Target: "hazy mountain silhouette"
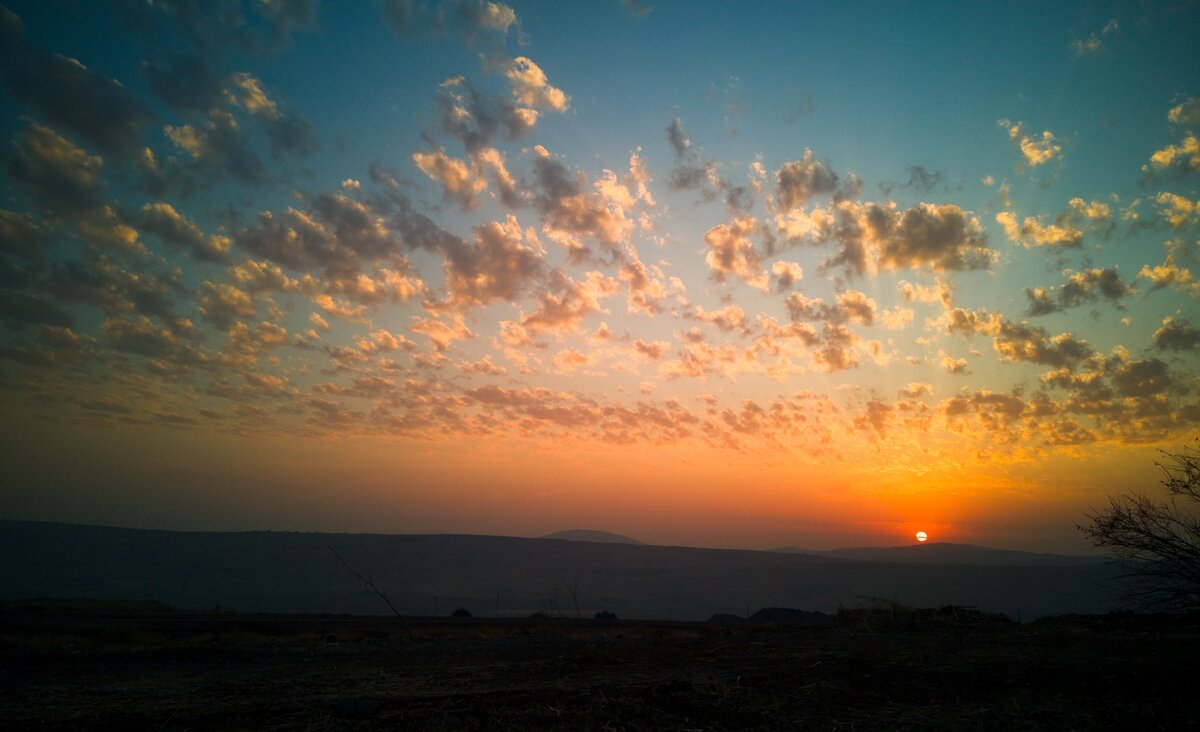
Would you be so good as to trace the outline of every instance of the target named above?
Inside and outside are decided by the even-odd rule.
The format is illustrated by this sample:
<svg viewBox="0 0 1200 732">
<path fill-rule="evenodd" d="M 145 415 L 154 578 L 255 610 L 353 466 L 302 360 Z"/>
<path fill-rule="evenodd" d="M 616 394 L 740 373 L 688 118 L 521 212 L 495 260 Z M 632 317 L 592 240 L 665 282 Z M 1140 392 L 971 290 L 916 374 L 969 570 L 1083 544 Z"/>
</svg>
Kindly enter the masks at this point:
<svg viewBox="0 0 1200 732">
<path fill-rule="evenodd" d="M 625 618 L 702 620 L 720 612 L 746 616 L 752 608 L 781 607 L 828 612 L 875 597 L 911 606 L 973 605 L 1027 620 L 1046 614 L 1103 612 L 1103 585 L 1118 573 L 1108 564 L 1030 566 L 855 560 L 821 555 L 487 536 L 344 534 L 281 532 L 175 532 L 0 520 L 0 600 L 45 597 L 119 598 L 161 601 L 184 609 L 387 614 L 387 607 L 344 569 L 330 548 L 383 589 L 402 613 L 441 616 L 463 606 L 477 615 L 528 615 L 551 606 L 576 614 L 566 595 L 575 589 L 583 618 L 605 609 Z"/>
<path fill-rule="evenodd" d="M 1106 557 L 1065 555 L 996 549 L 977 545 L 942 542 L 929 542 L 921 544 L 893 547 L 877 547 L 845 548 L 821 551 L 789 547 L 780 548 L 772 551 L 864 561 L 964 565 L 1003 566 L 1083 566 L 1101 564 L 1109 561 Z"/>
<path fill-rule="evenodd" d="M 627 544 L 638 545 L 643 545 L 643 542 L 618 534 L 597 530 L 575 529 L 556 532 L 540 538 L 547 539 L 557 539 L 561 540 Z"/>
</svg>

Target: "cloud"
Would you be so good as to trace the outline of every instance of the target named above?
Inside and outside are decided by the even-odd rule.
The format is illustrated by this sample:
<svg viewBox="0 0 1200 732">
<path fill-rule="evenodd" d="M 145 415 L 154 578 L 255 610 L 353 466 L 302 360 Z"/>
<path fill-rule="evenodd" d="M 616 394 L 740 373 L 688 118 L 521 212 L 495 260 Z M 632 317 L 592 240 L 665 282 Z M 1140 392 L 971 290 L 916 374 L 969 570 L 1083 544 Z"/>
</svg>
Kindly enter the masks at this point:
<svg viewBox="0 0 1200 732">
<path fill-rule="evenodd" d="M 1164 263 L 1160 265 L 1144 265 L 1137 276 L 1150 280 L 1152 291 L 1168 287 L 1188 293 L 1194 297 L 1200 297 L 1200 283 L 1194 279 L 1190 269 L 1179 264 L 1179 259 L 1187 250 L 1184 242 L 1177 240 L 1171 240 L 1165 243 L 1166 254 Z"/>
<path fill-rule="evenodd" d="M 1200 125 L 1200 98 L 1190 97 L 1168 111 L 1168 119 L 1172 124 L 1187 126 Z"/>
<path fill-rule="evenodd" d="M 191 157 L 195 170 L 214 179 L 230 176 L 244 185 L 258 185 L 267 181 L 266 168 L 232 115 L 226 110 L 213 108 L 208 115 L 208 120 L 199 127 L 189 124 L 177 126 L 165 125 L 164 131 L 168 138 L 181 150 Z"/>
<path fill-rule="evenodd" d="M 1119 309 L 1123 309 L 1122 299 L 1135 291 L 1121 278 L 1115 268 L 1094 268 L 1078 272 L 1067 272 L 1064 284 L 1060 287 L 1054 287 L 1049 290 L 1041 288 L 1025 289 L 1026 296 L 1029 301 L 1028 315 L 1036 316 L 1065 311 L 1074 307 L 1103 298 L 1107 300 Z"/>
<path fill-rule="evenodd" d="M 487 185 L 486 179 L 478 175 L 463 161 L 448 156 L 441 147 L 435 151 L 414 153 L 411 158 L 420 170 L 442 187 L 444 199 L 457 201 L 463 209 L 469 210 L 478 207 L 476 197 L 486 189 Z"/>
<path fill-rule="evenodd" d="M 626 240 L 635 225 L 625 214 L 624 208 L 609 201 L 597 191 L 586 188 L 586 180 L 580 175 L 572 174 L 566 165 L 541 146 L 536 146 L 533 160 L 535 180 L 533 202 L 541 217 L 544 230 L 549 237 L 566 247 L 576 260 L 586 259 L 589 251 L 579 238 L 591 236 L 603 244 L 614 259 L 620 259 L 622 252 L 619 246 Z"/>
<path fill-rule="evenodd" d="M 206 112 L 225 101 L 225 92 L 223 80 L 213 68 L 208 58 L 200 54 L 186 54 L 180 53 L 141 63 L 141 70 L 153 93 L 168 104 L 179 110 L 193 112 Z"/>
<path fill-rule="evenodd" d="M 456 313 L 449 324 L 440 319 L 413 316 L 410 330 L 415 333 L 421 333 L 427 336 L 438 352 L 446 352 L 454 341 L 474 338 L 475 335 L 464 322 L 462 315 Z"/>
<path fill-rule="evenodd" d="M 185 218 L 168 203 L 159 202 L 145 204 L 142 209 L 139 224 L 143 232 L 156 235 L 167 244 L 187 250 L 193 256 L 203 261 L 221 262 L 226 259 L 231 242 L 228 237 L 217 235 L 205 236 L 195 223 Z"/>
<path fill-rule="evenodd" d="M 228 329 L 236 318 L 244 318 L 255 317 L 256 307 L 252 298 L 248 293 L 232 285 L 224 283 L 216 283 L 206 280 L 201 283 L 198 289 L 199 295 L 197 306 L 198 312 L 207 320 L 223 330 Z"/>
<path fill-rule="evenodd" d="M 1159 170 L 1172 169 L 1182 172 L 1200 171 L 1200 142 L 1194 133 L 1189 131 L 1178 144 L 1171 144 L 1153 153 L 1150 158 L 1150 163 L 1153 168 Z M 1143 170 L 1149 172 L 1150 169 L 1144 166 Z"/>
<path fill-rule="evenodd" d="M 790 294 L 784 301 L 794 321 L 822 321 L 839 324 L 848 321 L 854 321 L 867 326 L 873 325 L 876 315 L 877 305 L 873 299 L 856 290 L 848 290 L 837 294 L 834 304 L 827 304 L 820 298 L 809 298 L 798 292 Z"/>
<path fill-rule="evenodd" d="M 614 296 L 619 290 L 619 283 L 597 271 L 589 271 L 582 282 L 575 281 L 560 270 L 555 270 L 550 289 L 539 298 L 537 308 L 527 315 L 522 315 L 520 326 L 532 333 L 547 331 L 577 331 L 584 317 L 595 312 L 606 312 L 600 303 L 601 298 Z"/>
<path fill-rule="evenodd" d="M 777 278 L 777 288 L 780 293 L 789 290 L 797 282 L 803 278 L 803 269 L 798 263 L 785 261 L 777 261 L 772 264 L 771 271 Z"/>
<path fill-rule="evenodd" d="M 759 231 L 758 220 L 751 216 L 737 217 L 732 222 L 715 226 L 705 233 L 704 240 L 709 248 L 705 259 L 714 280 L 722 283 L 726 282 L 728 276 L 735 276 L 755 288 L 766 292 L 769 288 L 769 276 L 762 266 L 761 259 L 753 243 L 748 236 Z"/>
<path fill-rule="evenodd" d="M 544 72 L 534 61 L 524 56 L 515 58 L 505 74 L 510 83 L 513 97 L 518 104 L 525 108 L 540 109 L 562 113 L 569 109 L 571 99 L 562 90 L 550 85 Z"/>
<path fill-rule="evenodd" d="M 483 306 L 496 301 L 516 302 L 530 286 L 541 279 L 543 271 L 543 261 L 539 252 L 523 244 L 523 233 L 515 217 L 510 215 L 505 222 L 490 222 L 473 229 L 474 246 L 457 246 L 444 248 L 445 285 L 449 295 L 448 305 L 455 307 L 472 307 Z"/>
<path fill-rule="evenodd" d="M 1172 228 L 1178 229 L 1188 224 L 1200 221 L 1200 201 L 1193 201 L 1183 196 L 1168 192 L 1159 192 L 1154 201 L 1161 206 L 1161 214 Z"/>
<path fill-rule="evenodd" d="M 1119 33 L 1119 22 L 1115 19 L 1110 19 L 1101 31 L 1091 33 L 1086 39 L 1076 39 L 1069 44 L 1069 48 L 1076 58 L 1081 57 L 1095 55 L 1101 52 L 1104 48 L 1104 38 Z"/>
<path fill-rule="evenodd" d="M 47 231 L 27 216 L 16 212 L 0 209 L 0 252 L 30 261 L 37 260 L 42 257 L 48 240 Z"/>
<path fill-rule="evenodd" d="M 102 165 L 102 158 L 87 153 L 48 127 L 32 121 L 17 134 L 4 160 L 8 174 L 27 191 L 43 211 L 58 213 L 70 219 L 76 219 L 101 205 L 105 186 L 99 175 Z"/>
<path fill-rule="evenodd" d="M 400 39 L 412 39 L 427 35 L 450 33 L 471 48 L 482 47 L 490 49 L 500 49 L 509 30 L 514 27 L 520 32 L 520 20 L 509 5 L 484 0 L 446 0 L 431 7 L 418 0 L 381 0 L 380 7 L 386 25 Z"/>
<path fill-rule="evenodd" d="M 988 248 L 986 235 L 977 218 L 953 204 L 931 204 L 923 203 L 906 210 L 896 219 L 891 209 L 876 208 L 868 213 L 867 219 L 879 244 L 880 262 L 889 269 L 912 268 L 927 266 L 936 271 L 950 271 L 988 269 L 994 258 L 994 253 Z"/>
<path fill-rule="evenodd" d="M 806 149 L 801 160 L 785 163 L 776 172 L 776 182 L 777 200 L 781 208 L 785 211 L 805 205 L 810 198 L 835 192 L 838 186 L 838 177 L 830 168 L 819 161 L 815 160 L 811 149 Z"/>
<path fill-rule="evenodd" d="M 1178 352 L 1191 352 L 1200 348 L 1200 330 L 1194 328 L 1188 320 L 1175 320 L 1169 317 L 1164 319 L 1161 327 L 1153 333 L 1154 346 L 1160 350 L 1166 350 Z"/>
<path fill-rule="evenodd" d="M 841 199 L 828 208 L 816 207 L 810 214 L 795 211 L 775 216 L 775 223 L 786 244 L 835 242 L 841 250 L 822 261 L 822 269 L 842 268 L 849 274 L 858 276 L 880 269 L 924 268 L 937 272 L 988 269 L 995 260 L 997 254 L 988 247 L 986 234 L 975 215 L 955 205 L 922 203 L 902 211 L 893 203 L 861 203 Z"/>
<path fill-rule="evenodd" d="M 442 131 L 460 141 L 469 153 L 491 145 L 492 141 L 500 134 L 511 140 L 521 138 L 535 126 L 541 114 L 536 109 L 520 106 L 511 100 L 477 88 L 464 77 L 454 76 L 443 82 L 438 92 L 439 122 Z"/>
<path fill-rule="evenodd" d="M 1037 218 L 1027 217 L 1020 223 L 1015 213 L 1008 211 L 1003 211 L 995 215 L 995 219 L 1001 225 L 1010 241 L 1019 242 L 1028 248 L 1040 246 L 1053 246 L 1065 248 L 1079 248 L 1082 244 L 1084 232 L 1067 222 L 1044 225 Z"/>
<path fill-rule="evenodd" d="M 107 153 L 127 154 L 137 149 L 140 142 L 140 127 L 153 117 L 145 103 L 118 82 L 90 70 L 76 59 L 48 53 L 26 42 L 24 27 L 19 17 L 0 5 L 0 78 L 14 98 L 55 125 L 71 130 L 87 143 Z"/>
<path fill-rule="evenodd" d="M 1055 137 L 1050 131 L 1044 131 L 1039 135 L 1027 135 L 1023 133 L 1023 122 L 1012 122 L 1007 119 L 1000 119 L 998 125 L 1007 130 L 1010 138 L 1019 148 L 1025 164 L 1031 167 L 1037 167 L 1062 158 L 1062 150 Z"/>
</svg>

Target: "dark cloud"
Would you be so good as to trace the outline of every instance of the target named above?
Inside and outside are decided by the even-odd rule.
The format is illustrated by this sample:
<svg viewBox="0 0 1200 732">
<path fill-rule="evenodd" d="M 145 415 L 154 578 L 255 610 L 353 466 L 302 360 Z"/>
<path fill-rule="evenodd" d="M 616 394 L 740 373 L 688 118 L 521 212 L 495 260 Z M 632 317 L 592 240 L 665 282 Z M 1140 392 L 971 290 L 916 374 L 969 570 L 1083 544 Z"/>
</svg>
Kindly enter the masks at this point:
<svg viewBox="0 0 1200 732">
<path fill-rule="evenodd" d="M 1194 328 L 1188 320 L 1169 320 L 1153 333 L 1154 346 L 1160 350 L 1166 350 L 1180 352 L 1197 350 L 1200 346 L 1200 330 Z"/>
<path fill-rule="evenodd" d="M 811 150 L 806 149 L 802 159 L 786 163 L 776 171 L 777 199 L 781 208 L 786 210 L 802 206 L 813 196 L 835 193 L 838 187 L 838 176 L 827 165 L 815 160 Z"/>
<path fill-rule="evenodd" d="M 221 109 L 212 109 L 206 122 L 200 128 L 190 124 L 166 127 L 167 136 L 190 158 L 191 168 L 197 173 L 210 179 L 217 179 L 228 176 L 245 185 L 259 185 L 267 181 L 266 169 L 247 135 L 228 111 Z"/>
<path fill-rule="evenodd" d="M 169 245 L 185 249 L 195 258 L 205 261 L 220 262 L 226 260 L 229 241 L 223 237 L 207 237 L 194 223 L 186 218 L 167 203 L 159 202 L 143 206 L 139 222 L 140 227 L 143 232 L 155 235 Z"/>
<path fill-rule="evenodd" d="M 140 127 L 152 117 L 144 102 L 116 81 L 90 70 L 77 60 L 46 52 L 28 43 L 19 17 L 0 5 L 0 78 L 15 99 L 50 122 L 76 134 L 88 144 L 107 153 L 128 153 L 140 147 Z"/>
<path fill-rule="evenodd" d="M 148 41 L 160 41 L 165 46 L 186 45 L 203 54 L 214 54 L 230 49 L 249 54 L 269 54 L 289 46 L 294 32 L 316 28 L 317 0 L 157 0 L 152 3 L 141 0 L 110 0 L 111 4 L 128 27 Z"/>
<path fill-rule="evenodd" d="M 19 132 L 4 157 L 5 166 L 12 179 L 28 192 L 43 212 L 51 212 L 73 219 L 102 204 L 104 185 L 98 176 L 102 165 L 101 157 L 90 155 L 48 127 L 34 122 Z"/>
<path fill-rule="evenodd" d="M 41 259 L 47 240 L 46 231 L 39 225 L 24 215 L 11 211 L 0 209 L 0 252 L 27 260 Z"/>
<path fill-rule="evenodd" d="M 439 121 L 442 131 L 459 140 L 471 154 L 488 146 L 500 134 L 511 140 L 523 137 L 536 123 L 539 114 L 534 110 L 519 106 L 512 100 L 475 87 L 471 82 L 463 77 L 453 77 L 443 83 L 438 95 Z"/>
<path fill-rule="evenodd" d="M 1026 296 L 1029 301 L 1028 315 L 1035 316 L 1064 311 L 1102 298 L 1107 300 L 1119 309 L 1123 308 L 1122 298 L 1134 292 L 1124 281 L 1114 267 L 1104 269 L 1092 269 L 1068 274 L 1066 281 L 1061 287 L 1055 287 L 1048 290 L 1041 288 L 1026 289 Z"/>
<path fill-rule="evenodd" d="M 198 54 L 175 54 L 160 60 L 143 62 L 141 70 L 155 95 L 177 109 L 195 112 L 206 112 L 224 103 L 224 81 L 215 71 L 207 58 Z"/>
<path fill-rule="evenodd" d="M 994 255 L 987 245 L 987 236 L 977 220 L 967 212 L 952 204 L 921 204 L 906 210 L 897 217 L 894 210 L 873 206 L 867 210 L 867 219 L 880 245 L 880 263 L 892 269 L 927 266 L 939 271 L 950 271 L 986 269 L 991 265 Z"/>
<path fill-rule="evenodd" d="M 510 28 L 515 28 L 520 34 L 520 22 L 512 8 L 502 3 L 485 0 L 444 0 L 433 5 L 417 0 L 380 0 L 379 4 L 386 25 L 400 39 L 414 39 L 422 36 L 450 33 L 472 48 L 497 51 L 503 47 L 504 40 Z"/>
</svg>

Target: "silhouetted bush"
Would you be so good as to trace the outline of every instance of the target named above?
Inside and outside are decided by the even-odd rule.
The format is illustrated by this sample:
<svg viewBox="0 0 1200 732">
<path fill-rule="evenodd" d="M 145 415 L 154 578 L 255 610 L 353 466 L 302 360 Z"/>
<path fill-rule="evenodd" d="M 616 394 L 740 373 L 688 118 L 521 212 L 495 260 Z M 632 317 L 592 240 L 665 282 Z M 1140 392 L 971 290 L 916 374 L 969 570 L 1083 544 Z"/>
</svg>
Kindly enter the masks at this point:
<svg viewBox="0 0 1200 732">
<path fill-rule="evenodd" d="M 1160 503 L 1144 495 L 1122 495 L 1110 498 L 1108 507 L 1089 516 L 1092 524 L 1078 527 L 1098 547 L 1106 549 L 1125 565 L 1124 584 L 1120 589 L 1121 600 L 1140 609 L 1187 611 L 1200 609 L 1200 449 L 1185 447 L 1179 454 L 1163 452 L 1164 462 L 1157 464 L 1163 475 L 1162 485 L 1169 491 L 1168 501 Z"/>
<path fill-rule="evenodd" d="M 617 616 L 613 613 L 609 611 L 606 610 L 597 612 L 594 616 L 596 620 L 616 620 Z"/>
<path fill-rule="evenodd" d="M 472 613 L 464 607 L 459 607 L 451 613 L 451 617 L 462 618 L 468 618 L 472 617 Z"/>
</svg>

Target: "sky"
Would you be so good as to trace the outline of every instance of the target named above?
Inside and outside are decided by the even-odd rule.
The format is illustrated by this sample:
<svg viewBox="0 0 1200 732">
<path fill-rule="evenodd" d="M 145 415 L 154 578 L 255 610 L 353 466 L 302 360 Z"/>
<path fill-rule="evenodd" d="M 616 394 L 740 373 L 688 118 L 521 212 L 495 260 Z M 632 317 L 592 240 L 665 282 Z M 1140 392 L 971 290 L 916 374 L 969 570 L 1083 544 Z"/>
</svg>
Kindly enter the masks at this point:
<svg viewBox="0 0 1200 732">
<path fill-rule="evenodd" d="M 1196 2 L 914 3 L 561 2 L 236 0 L 43 0 L 0 7 L 0 374 L 2 517 L 151 528 L 539 535 L 576 527 L 618 532 L 648 543 L 750 548 L 902 545 L 923 529 L 931 539 L 1038 551 L 1087 552 L 1078 524 L 1118 492 L 1162 493 L 1155 461 L 1200 434 L 1200 6 Z"/>
</svg>

